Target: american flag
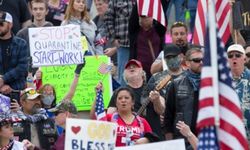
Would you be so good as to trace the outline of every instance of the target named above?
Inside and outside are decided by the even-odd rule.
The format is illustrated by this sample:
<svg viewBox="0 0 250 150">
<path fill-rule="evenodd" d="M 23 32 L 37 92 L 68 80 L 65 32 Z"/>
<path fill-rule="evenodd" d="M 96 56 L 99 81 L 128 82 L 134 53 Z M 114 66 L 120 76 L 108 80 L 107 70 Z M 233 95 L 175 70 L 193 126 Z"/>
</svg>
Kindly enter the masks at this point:
<svg viewBox="0 0 250 150">
<path fill-rule="evenodd" d="M 99 89 L 97 93 L 96 102 L 95 109 L 95 113 L 97 120 L 101 120 L 105 121 L 107 120 L 106 115 L 104 108 L 103 97 L 102 90 Z"/>
<path fill-rule="evenodd" d="M 102 74 L 106 74 L 110 72 L 112 69 L 112 65 L 109 65 L 105 63 L 101 63 L 101 64 L 98 69 L 98 72 Z"/>
<path fill-rule="evenodd" d="M 197 127 L 198 131 L 201 131 L 199 137 L 199 142 L 198 149 L 205 149 L 206 147 L 210 147 L 214 150 L 212 143 L 217 143 L 217 138 L 202 138 L 201 134 L 202 135 L 211 134 L 216 135 L 215 129 L 215 118 L 216 114 L 215 101 L 215 94 L 213 90 L 217 86 L 213 83 L 215 76 L 213 75 L 213 71 L 216 66 L 212 66 L 211 53 L 210 43 L 212 38 L 217 39 L 217 44 L 216 49 L 211 49 L 217 53 L 218 68 L 218 91 L 219 105 L 217 109 L 219 109 L 219 120 L 220 124 L 217 131 L 218 141 L 220 148 L 217 149 L 234 149 L 241 150 L 248 149 L 248 143 L 246 139 L 245 128 L 243 124 L 243 119 L 238 96 L 232 87 L 232 80 L 228 66 L 227 61 L 227 55 L 224 49 L 224 45 L 221 41 L 219 35 L 214 35 L 214 37 L 209 37 L 208 35 L 209 31 L 207 30 L 205 54 L 201 76 L 201 80 L 199 100 L 199 108 L 197 122 Z M 205 142 L 209 145 L 204 145 Z M 208 131 L 203 129 L 208 129 Z"/>
<path fill-rule="evenodd" d="M 203 128 L 202 127 L 201 132 L 198 137 L 199 141 L 198 145 L 198 149 L 206 149 L 219 150 L 219 146 L 218 144 L 217 137 L 216 128 L 214 126 L 210 126 L 208 127 Z"/>
<path fill-rule="evenodd" d="M 216 19 L 218 24 L 219 34 L 221 37 L 223 44 L 225 45 L 227 41 L 230 36 L 230 30 L 229 26 L 230 16 L 230 5 L 228 1 L 229 0 L 215 0 L 215 7 Z M 202 45 L 204 46 L 206 31 L 206 26 L 207 22 L 206 17 L 207 12 L 208 0 L 198 0 L 196 17 L 195 22 L 195 26 L 193 36 L 193 43 L 196 44 Z"/>
<path fill-rule="evenodd" d="M 137 0 L 138 9 L 138 13 L 139 15 L 143 15 L 151 17 L 159 22 L 164 26 L 166 26 L 165 14 L 164 16 L 164 14 L 162 5 L 161 0 Z"/>
</svg>

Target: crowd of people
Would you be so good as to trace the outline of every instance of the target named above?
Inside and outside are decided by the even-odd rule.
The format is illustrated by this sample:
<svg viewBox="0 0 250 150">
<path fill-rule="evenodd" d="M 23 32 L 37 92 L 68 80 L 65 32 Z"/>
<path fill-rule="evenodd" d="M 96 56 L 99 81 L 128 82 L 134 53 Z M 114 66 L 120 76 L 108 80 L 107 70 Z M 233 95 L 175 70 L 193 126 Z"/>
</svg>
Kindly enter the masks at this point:
<svg viewBox="0 0 250 150">
<path fill-rule="evenodd" d="M 112 82 L 118 82 L 119 86 L 114 88 L 106 113 L 107 121 L 116 123 L 118 126 L 117 131 L 116 146 L 127 146 L 184 138 L 186 149 L 196 149 L 198 143 L 196 125 L 198 112 L 201 71 L 203 63 L 205 45 L 193 45 L 188 39 L 188 34 L 192 34 L 197 6 L 197 0 L 161 0 L 166 20 L 170 18 L 177 21 L 172 24 L 168 23 L 169 29 L 151 17 L 139 14 L 137 0 L 30 0 L 0 0 L 0 95 L 10 97 L 10 111 L 0 113 L 0 149 L 10 150 L 15 149 L 42 150 L 63 150 L 65 145 L 65 127 L 67 118 L 79 118 L 77 108 L 72 101 L 79 81 L 79 76 L 84 76 L 81 72 L 85 65 L 85 58 L 82 64 L 77 65 L 74 72 L 74 77 L 68 91 L 62 100 L 57 100 L 55 87 L 50 84 L 43 84 L 41 69 L 32 67 L 32 58 L 29 45 L 29 28 L 59 26 L 64 26 L 70 24 L 79 25 L 81 34 L 85 36 L 88 42 L 88 50 L 84 55 L 105 55 L 110 57 L 113 65 Z M 250 44 L 249 35 L 241 35 L 240 31 L 234 32 L 231 27 L 231 36 L 226 45 L 227 58 L 232 76 L 233 87 L 238 95 L 249 145 L 250 145 Z M 101 81 L 95 88 L 96 95 L 93 95 L 93 105 L 90 111 L 90 119 L 96 119 L 95 110 L 95 97 L 104 90 Z M 89 14 L 94 3 L 97 13 L 95 18 L 91 18 Z M 170 11 L 173 4 L 175 5 L 175 18 L 171 18 Z M 172 43 L 165 43 L 166 34 L 170 35 Z M 30 83 L 29 79 L 34 79 Z"/>
</svg>

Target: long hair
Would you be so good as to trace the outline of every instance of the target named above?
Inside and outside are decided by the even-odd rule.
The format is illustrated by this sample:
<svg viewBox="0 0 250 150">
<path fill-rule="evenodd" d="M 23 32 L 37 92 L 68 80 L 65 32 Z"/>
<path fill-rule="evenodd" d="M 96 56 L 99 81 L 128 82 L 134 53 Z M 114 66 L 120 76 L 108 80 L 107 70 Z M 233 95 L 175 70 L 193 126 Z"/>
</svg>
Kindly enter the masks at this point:
<svg viewBox="0 0 250 150">
<path fill-rule="evenodd" d="M 70 0 L 68 5 L 66 11 L 65 15 L 64 20 L 68 21 L 72 16 L 74 16 L 75 11 L 73 7 L 73 5 L 75 1 L 76 0 Z M 84 10 L 81 14 L 81 19 L 87 22 L 88 23 L 90 23 L 90 17 L 88 12 L 87 9 L 86 1 L 84 0 L 85 5 Z"/>
<path fill-rule="evenodd" d="M 41 87 L 40 87 L 38 92 L 42 94 L 43 94 L 46 87 L 51 87 L 53 91 L 54 99 L 51 105 L 51 109 L 52 108 L 56 106 L 56 100 L 57 100 L 56 96 L 56 92 L 54 86 L 50 84 L 45 84 Z"/>
</svg>

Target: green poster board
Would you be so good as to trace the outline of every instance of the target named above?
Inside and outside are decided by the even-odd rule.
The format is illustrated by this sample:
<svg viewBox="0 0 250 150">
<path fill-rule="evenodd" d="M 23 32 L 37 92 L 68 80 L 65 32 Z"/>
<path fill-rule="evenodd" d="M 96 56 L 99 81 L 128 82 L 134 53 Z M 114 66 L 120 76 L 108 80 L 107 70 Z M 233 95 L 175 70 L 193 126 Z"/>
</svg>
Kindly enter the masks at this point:
<svg viewBox="0 0 250 150">
<path fill-rule="evenodd" d="M 105 63 L 109 64 L 110 62 L 110 58 L 106 56 L 86 56 L 85 58 L 86 62 L 86 66 L 82 69 L 75 95 L 74 94 L 73 100 L 74 104 L 76 104 L 78 111 L 86 110 L 90 110 L 94 99 L 95 97 L 95 87 L 102 79 L 103 83 L 104 89 L 103 95 L 104 103 L 105 108 L 107 108 L 109 102 L 112 94 L 112 84 L 111 77 L 110 73 L 104 75 L 99 73 L 98 69 L 101 63 Z M 52 84 L 55 88 L 58 102 L 62 100 L 69 90 L 69 89 L 74 77 L 74 71 L 76 67 L 76 65 L 72 65 L 68 66 L 58 66 L 42 67 L 43 77 L 43 84 L 47 83 Z"/>
</svg>

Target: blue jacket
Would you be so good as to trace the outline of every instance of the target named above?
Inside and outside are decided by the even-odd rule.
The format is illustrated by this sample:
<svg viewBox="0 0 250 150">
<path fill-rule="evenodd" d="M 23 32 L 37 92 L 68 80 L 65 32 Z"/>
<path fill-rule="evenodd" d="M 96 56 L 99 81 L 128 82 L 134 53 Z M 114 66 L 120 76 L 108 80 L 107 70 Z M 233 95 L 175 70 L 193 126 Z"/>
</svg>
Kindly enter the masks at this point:
<svg viewBox="0 0 250 150">
<path fill-rule="evenodd" d="M 3 77 L 4 83 L 8 85 L 13 89 L 17 90 L 21 90 L 25 88 L 26 78 L 28 66 L 27 57 L 28 48 L 26 42 L 22 39 L 15 36 L 13 36 L 12 41 L 10 45 L 10 52 L 11 58 L 8 63 L 8 66 L 6 70 L 3 69 L 3 63 L 2 54 L 0 54 L 1 55 L 0 60 L 0 73 Z"/>
</svg>

